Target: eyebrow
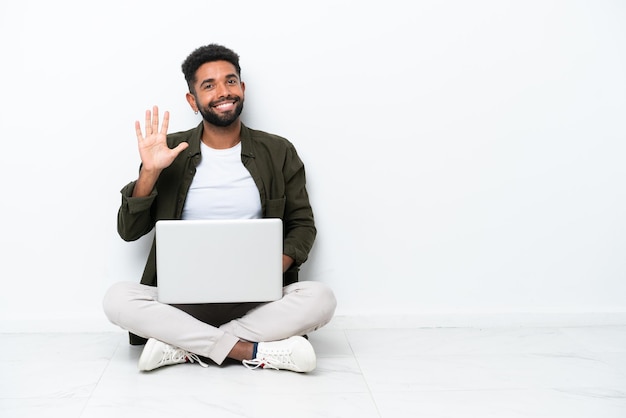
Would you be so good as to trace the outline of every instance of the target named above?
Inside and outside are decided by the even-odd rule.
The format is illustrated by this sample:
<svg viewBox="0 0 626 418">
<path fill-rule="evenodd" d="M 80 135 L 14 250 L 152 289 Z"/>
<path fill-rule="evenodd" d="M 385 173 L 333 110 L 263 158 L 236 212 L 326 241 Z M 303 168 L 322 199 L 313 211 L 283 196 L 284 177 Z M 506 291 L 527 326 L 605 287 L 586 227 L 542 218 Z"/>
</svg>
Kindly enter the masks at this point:
<svg viewBox="0 0 626 418">
<path fill-rule="evenodd" d="M 227 75 L 224 77 L 228 80 L 235 78 L 235 79 L 239 79 L 239 78 L 236 73 L 232 73 Z M 207 83 L 211 83 L 215 82 L 215 79 L 213 78 L 208 78 L 210 79 L 206 79 L 201 82 L 200 85 L 201 86 Z"/>
</svg>

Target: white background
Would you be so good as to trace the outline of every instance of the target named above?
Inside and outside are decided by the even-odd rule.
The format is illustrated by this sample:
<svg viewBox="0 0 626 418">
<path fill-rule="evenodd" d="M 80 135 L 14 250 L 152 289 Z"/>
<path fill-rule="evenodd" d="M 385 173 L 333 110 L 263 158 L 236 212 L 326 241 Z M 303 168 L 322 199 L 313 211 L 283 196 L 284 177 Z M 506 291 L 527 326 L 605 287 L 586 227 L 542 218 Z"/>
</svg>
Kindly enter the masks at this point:
<svg viewBox="0 0 626 418">
<path fill-rule="evenodd" d="M 2 143 L 0 154 L 1 203 L 0 330 L 105 329 L 109 326 L 100 309 L 106 287 L 118 280 L 139 280 L 148 242 L 124 243 L 115 233 L 121 186 L 136 178 L 139 162 L 133 125 L 154 103 L 171 112 L 170 132 L 189 129 L 199 122 L 185 101 L 186 86 L 179 65 L 194 48 L 214 41 L 241 54 L 242 76 L 247 85 L 244 121 L 248 126 L 285 136 L 296 146 L 307 167 L 308 185 L 320 235 L 301 278 L 327 282 L 338 296 L 338 316 L 384 315 L 457 318 L 537 315 L 549 322 L 551 315 L 587 315 L 623 319 L 626 312 L 626 23 L 626 3 L 619 1 L 285 1 L 85 1 L 3 0 L 0 4 L 0 124 Z"/>
</svg>

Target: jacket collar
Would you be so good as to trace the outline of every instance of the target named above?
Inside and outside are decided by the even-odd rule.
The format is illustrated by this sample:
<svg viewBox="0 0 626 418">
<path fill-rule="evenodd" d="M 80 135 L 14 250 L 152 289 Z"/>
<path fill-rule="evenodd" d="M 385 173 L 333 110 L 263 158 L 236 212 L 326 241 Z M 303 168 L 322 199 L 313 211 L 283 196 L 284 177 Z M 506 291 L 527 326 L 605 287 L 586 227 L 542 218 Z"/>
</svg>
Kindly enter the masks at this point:
<svg viewBox="0 0 626 418">
<path fill-rule="evenodd" d="M 250 158 L 255 158 L 254 148 L 252 142 L 250 129 L 241 122 L 240 142 L 241 140 L 241 155 Z M 201 121 L 198 126 L 193 130 L 192 134 L 189 138 L 188 156 L 192 157 L 201 153 L 200 148 L 201 140 L 203 132 L 203 124 Z"/>
</svg>

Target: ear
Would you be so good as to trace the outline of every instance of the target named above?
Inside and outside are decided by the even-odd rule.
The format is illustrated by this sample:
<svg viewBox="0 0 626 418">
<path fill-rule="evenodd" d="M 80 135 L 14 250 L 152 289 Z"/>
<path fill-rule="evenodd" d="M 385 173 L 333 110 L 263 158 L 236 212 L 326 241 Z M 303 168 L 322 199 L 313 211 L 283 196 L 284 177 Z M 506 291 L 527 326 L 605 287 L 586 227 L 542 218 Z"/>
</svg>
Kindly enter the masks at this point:
<svg viewBox="0 0 626 418">
<path fill-rule="evenodd" d="M 193 111 L 196 112 L 198 111 L 198 108 L 195 97 L 194 95 L 188 92 L 187 94 L 186 92 L 186 98 Z"/>
<path fill-rule="evenodd" d="M 245 84 L 242 80 L 240 84 L 241 86 L 242 92 L 246 93 L 245 92 Z"/>
</svg>

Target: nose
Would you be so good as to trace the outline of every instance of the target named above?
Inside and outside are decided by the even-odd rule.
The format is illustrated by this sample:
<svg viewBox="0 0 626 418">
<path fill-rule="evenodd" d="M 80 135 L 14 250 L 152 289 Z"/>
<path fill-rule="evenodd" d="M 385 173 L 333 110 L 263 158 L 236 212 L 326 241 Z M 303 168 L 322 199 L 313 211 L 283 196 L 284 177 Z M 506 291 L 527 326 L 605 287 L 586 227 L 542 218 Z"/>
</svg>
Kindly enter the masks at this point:
<svg viewBox="0 0 626 418">
<path fill-rule="evenodd" d="M 230 86 L 226 84 L 219 83 L 217 87 L 217 92 L 218 98 L 226 97 L 229 95 L 230 91 Z"/>
</svg>

